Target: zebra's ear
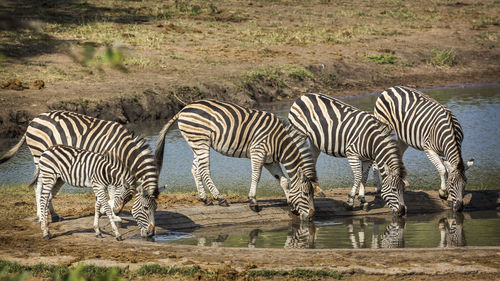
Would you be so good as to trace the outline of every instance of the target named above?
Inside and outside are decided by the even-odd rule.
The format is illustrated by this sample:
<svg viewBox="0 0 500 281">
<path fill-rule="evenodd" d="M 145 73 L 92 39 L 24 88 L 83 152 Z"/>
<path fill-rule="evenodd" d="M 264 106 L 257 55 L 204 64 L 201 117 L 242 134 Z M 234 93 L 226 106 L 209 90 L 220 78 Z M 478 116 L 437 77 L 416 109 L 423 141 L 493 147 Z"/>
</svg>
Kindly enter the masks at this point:
<svg viewBox="0 0 500 281">
<path fill-rule="evenodd" d="M 158 193 L 160 193 L 164 191 L 165 189 L 166 191 L 167 185 L 166 183 L 165 185 L 158 188 Z"/>
<path fill-rule="evenodd" d="M 454 167 L 447 161 L 443 161 L 443 163 L 448 173 L 450 173 L 454 172 L 455 168 L 456 167 Z"/>
<path fill-rule="evenodd" d="M 469 160 L 468 160 L 465 166 L 464 171 L 468 170 L 469 168 L 473 166 L 475 159 L 473 158 Z"/>
<path fill-rule="evenodd" d="M 125 175 L 122 175 L 121 179 L 121 183 L 123 188 L 128 189 L 129 187 L 129 185 L 126 180 Z"/>
</svg>

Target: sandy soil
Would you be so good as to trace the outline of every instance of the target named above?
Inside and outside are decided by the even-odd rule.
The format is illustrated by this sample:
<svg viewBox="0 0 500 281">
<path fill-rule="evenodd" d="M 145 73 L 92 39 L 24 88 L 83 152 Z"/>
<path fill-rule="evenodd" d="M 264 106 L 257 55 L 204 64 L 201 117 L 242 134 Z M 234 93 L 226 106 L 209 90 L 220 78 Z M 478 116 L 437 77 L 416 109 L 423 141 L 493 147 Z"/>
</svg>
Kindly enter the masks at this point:
<svg viewBox="0 0 500 281">
<path fill-rule="evenodd" d="M 86 202 L 88 209 L 75 210 L 73 201 L 88 197 L 65 195 L 55 199 L 54 206 L 66 219 L 49 225 L 54 238 L 48 241 L 43 240 L 39 226 L 32 215 L 25 218 L 1 217 L 0 254 L 2 258 L 26 264 L 35 264 L 39 262 L 68 265 L 81 262 L 103 266 L 128 266 L 133 270 L 148 262 L 172 266 L 199 266 L 203 268 L 219 268 L 224 267 L 240 276 L 252 269 L 285 269 L 304 268 L 337 270 L 346 279 L 382 278 L 415 280 L 436 277 L 444 281 L 466 277 L 472 279 L 494 279 L 500 269 L 500 247 L 472 247 L 441 249 L 368 249 L 346 250 L 280 249 L 217 248 L 163 244 L 130 239 L 118 243 L 112 236 L 108 224 L 103 228 L 107 232 L 103 239 L 95 238 L 92 226 L 92 216 L 87 213 L 92 207 L 91 201 Z M 228 208 L 202 205 L 191 195 L 165 195 L 161 194 L 156 219 L 158 232 L 176 230 L 193 231 L 200 233 L 223 227 L 234 227 L 243 228 L 247 225 L 256 224 L 263 228 L 288 224 L 291 220 L 283 198 L 261 198 L 262 211 L 258 213 L 251 212 L 243 198 L 231 198 L 232 205 Z M 389 210 L 381 204 L 373 205 L 368 213 L 362 210 L 348 212 L 343 209 L 342 202 L 346 197 L 347 188 L 327 192 L 327 197 L 315 200 L 318 217 L 331 217 L 337 215 L 390 216 Z M 448 210 L 448 206 L 438 198 L 437 191 L 410 191 L 404 195 L 409 209 L 416 213 Z M 475 192 L 465 197 L 469 208 L 485 207 L 491 209 L 499 208 L 498 192 Z M 138 234 L 138 228 L 126 211 L 120 230 L 124 238 Z M 17 201 L 5 200 L 12 209 L 22 208 Z M 373 192 L 369 192 L 367 200 L 374 200 Z"/>
</svg>

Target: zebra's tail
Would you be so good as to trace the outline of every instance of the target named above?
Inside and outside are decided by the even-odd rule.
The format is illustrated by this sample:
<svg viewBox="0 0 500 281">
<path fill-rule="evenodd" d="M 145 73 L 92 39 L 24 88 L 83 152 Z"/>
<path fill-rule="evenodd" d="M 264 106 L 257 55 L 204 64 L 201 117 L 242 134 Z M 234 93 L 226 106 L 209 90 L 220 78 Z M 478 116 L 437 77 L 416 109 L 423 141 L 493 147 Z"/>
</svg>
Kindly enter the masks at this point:
<svg viewBox="0 0 500 281">
<path fill-rule="evenodd" d="M 23 136 L 19 142 L 6 153 L 2 156 L 0 158 L 0 164 L 1 164 L 7 161 L 13 157 L 19 150 L 25 141 L 26 139 L 26 134 L 23 134 Z"/>
<path fill-rule="evenodd" d="M 167 123 L 162 129 L 156 142 L 155 159 L 155 163 L 157 167 L 158 174 L 160 174 L 162 166 L 164 153 L 165 137 L 170 128 L 173 124 L 179 117 L 182 110 L 181 110 L 170 120 Z"/>
</svg>

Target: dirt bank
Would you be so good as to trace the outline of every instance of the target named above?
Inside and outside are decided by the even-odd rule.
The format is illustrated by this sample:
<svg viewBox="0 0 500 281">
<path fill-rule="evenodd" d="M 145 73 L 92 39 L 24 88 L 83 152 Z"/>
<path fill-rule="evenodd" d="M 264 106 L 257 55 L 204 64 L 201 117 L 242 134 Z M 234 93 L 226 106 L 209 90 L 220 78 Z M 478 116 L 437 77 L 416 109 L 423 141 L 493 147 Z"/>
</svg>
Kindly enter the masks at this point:
<svg viewBox="0 0 500 281">
<path fill-rule="evenodd" d="M 24 203 L 30 205 L 31 213 L 24 219 L 15 215 L 2 215 L 0 222 L 0 256 L 5 259 L 27 264 L 42 262 L 67 265 L 82 262 L 90 264 L 110 266 L 127 266 L 134 270 L 144 264 L 151 263 L 172 266 L 199 266 L 203 268 L 213 268 L 228 267 L 240 273 L 258 269 L 287 269 L 302 268 L 335 270 L 342 274 L 344 279 L 355 279 L 373 276 L 410 279 L 414 276 L 421 278 L 438 275 L 441 280 L 449 280 L 465 274 L 472 279 L 493 278 L 498 274 L 500 261 L 500 247 L 469 247 L 449 249 L 385 249 L 333 250 L 297 249 L 255 249 L 200 247 L 165 244 L 127 239 L 119 243 L 110 234 L 109 224 L 105 228 L 107 233 L 103 239 L 95 238 L 92 226 L 92 217 L 86 215 L 78 205 L 86 205 L 89 211 L 93 205 L 90 195 L 74 195 L 60 194 L 54 203 L 56 209 L 67 219 L 49 225 L 54 238 L 48 241 L 43 240 L 39 226 L 33 218 L 34 210 L 31 200 Z M 288 224 L 291 220 L 283 198 L 266 198 L 259 200 L 263 208 L 259 214 L 250 211 L 243 199 L 238 197 L 229 198 L 232 204 L 229 208 L 202 205 L 189 195 L 165 195 L 161 194 L 157 216 L 157 232 L 180 230 L 198 233 L 205 233 L 222 227 L 231 228 L 241 228 L 252 224 L 264 229 Z M 373 204 L 368 213 L 361 210 L 346 213 L 341 204 L 347 193 L 347 188 L 327 192 L 327 197 L 316 200 L 317 216 L 321 218 L 342 215 L 362 215 L 390 216 L 388 209 L 380 204 Z M 413 212 L 438 212 L 450 208 L 442 202 L 434 191 L 411 191 L 404 195 L 409 208 Z M 475 191 L 465 197 L 469 209 L 489 208 L 494 209 L 499 207 L 499 191 Z M 125 211 L 125 221 L 119 229 L 125 238 L 138 234 L 136 225 Z M 24 208 L 15 197 L 4 196 L 3 205 L 13 210 Z M 366 198 L 373 201 L 372 191 Z M 86 202 L 75 205 L 75 202 Z"/>
<path fill-rule="evenodd" d="M 21 84 L 17 82 L 0 89 L 0 137 L 15 137 L 23 132 L 31 118 L 50 109 L 66 109 L 124 123 L 170 118 L 185 102 L 205 98 L 215 98 L 249 106 L 280 100 L 294 99 L 304 93 L 320 91 L 334 96 L 351 95 L 380 91 L 394 85 L 406 85 L 418 88 L 455 85 L 466 83 L 497 82 L 500 72 L 499 25 L 500 4 L 496 1 L 409 1 L 398 3 L 382 0 L 368 2 L 364 1 L 253 1 L 245 2 L 230 0 L 213 2 L 201 1 L 127 1 L 117 8 L 114 1 L 73 1 L 65 7 L 49 4 L 40 6 L 31 1 L 8 1 L 0 6 L 0 13 L 9 14 L 0 23 L 0 80 L 18 79 Z"/>
</svg>

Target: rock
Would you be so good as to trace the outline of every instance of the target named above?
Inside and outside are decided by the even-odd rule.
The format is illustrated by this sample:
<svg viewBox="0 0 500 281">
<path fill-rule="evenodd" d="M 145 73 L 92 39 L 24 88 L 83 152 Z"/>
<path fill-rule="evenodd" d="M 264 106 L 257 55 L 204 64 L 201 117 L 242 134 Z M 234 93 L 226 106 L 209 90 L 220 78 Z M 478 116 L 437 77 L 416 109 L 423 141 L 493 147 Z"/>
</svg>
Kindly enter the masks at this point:
<svg viewBox="0 0 500 281">
<path fill-rule="evenodd" d="M 45 87 L 44 81 L 42 80 L 35 80 L 33 83 L 32 89 L 36 89 L 39 90 Z"/>
<path fill-rule="evenodd" d="M 2 81 L 1 86 L 1 88 L 5 89 L 20 90 L 28 89 L 30 87 L 23 86 L 22 82 L 15 78 L 10 78 L 12 79 Z"/>
</svg>

